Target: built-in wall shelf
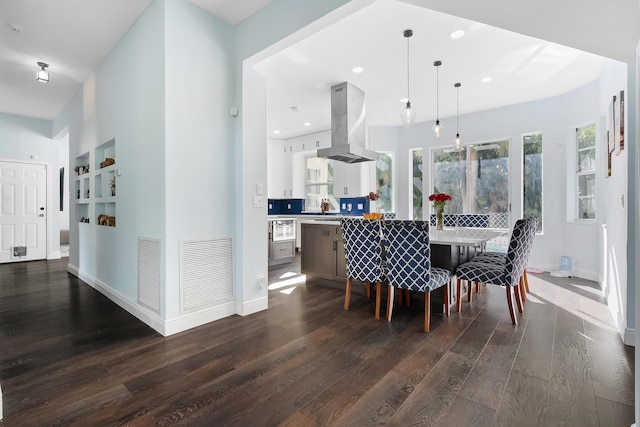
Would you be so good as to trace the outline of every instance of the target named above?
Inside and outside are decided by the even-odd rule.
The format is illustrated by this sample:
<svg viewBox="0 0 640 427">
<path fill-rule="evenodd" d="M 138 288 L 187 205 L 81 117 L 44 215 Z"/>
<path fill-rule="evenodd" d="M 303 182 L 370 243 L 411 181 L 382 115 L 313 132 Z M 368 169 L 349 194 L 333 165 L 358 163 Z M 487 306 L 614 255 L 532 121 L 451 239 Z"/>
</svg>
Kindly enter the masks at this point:
<svg viewBox="0 0 640 427">
<path fill-rule="evenodd" d="M 75 212 L 75 221 L 79 223 L 87 223 L 105 226 L 115 227 L 116 207 L 116 177 L 120 174 L 116 159 L 116 140 L 114 138 L 96 147 L 92 152 L 85 152 L 75 158 L 74 169 L 76 174 L 73 186 L 73 193 L 76 205 Z"/>
</svg>

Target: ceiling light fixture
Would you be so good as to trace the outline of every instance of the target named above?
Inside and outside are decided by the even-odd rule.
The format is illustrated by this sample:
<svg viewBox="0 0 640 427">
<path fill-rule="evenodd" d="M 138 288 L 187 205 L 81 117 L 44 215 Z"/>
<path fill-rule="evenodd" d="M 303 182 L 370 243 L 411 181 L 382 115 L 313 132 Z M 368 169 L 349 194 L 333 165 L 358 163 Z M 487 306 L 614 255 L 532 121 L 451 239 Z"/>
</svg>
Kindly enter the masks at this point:
<svg viewBox="0 0 640 427">
<path fill-rule="evenodd" d="M 310 122 L 306 122 L 305 121 L 304 126 L 309 126 L 312 124 Z"/>
<path fill-rule="evenodd" d="M 462 151 L 459 130 L 459 89 L 461 85 L 461 83 L 455 83 L 454 86 L 456 89 L 456 132 L 455 147 L 457 151 Z"/>
<path fill-rule="evenodd" d="M 364 71 L 363 67 L 357 66 L 359 67 L 354 67 L 352 70 L 353 73 L 358 74 L 363 72 Z"/>
<path fill-rule="evenodd" d="M 274 130 L 273 133 L 276 134 L 280 134 L 280 131 L 278 130 Z"/>
<path fill-rule="evenodd" d="M 489 76 L 482 78 L 481 81 L 483 83 L 488 83 L 492 81 L 492 77 L 487 77 Z"/>
<path fill-rule="evenodd" d="M 465 31 L 461 29 L 459 29 L 454 31 L 450 34 L 450 38 L 454 39 L 458 39 L 463 37 L 465 35 Z"/>
<path fill-rule="evenodd" d="M 441 133 L 443 126 L 440 125 L 439 118 L 439 76 L 438 72 L 439 68 L 443 63 L 440 61 L 434 61 L 434 65 L 436 68 L 436 121 L 434 127 L 433 125 L 433 130 L 435 134 L 436 138 L 440 138 Z"/>
<path fill-rule="evenodd" d="M 40 68 L 37 72 L 37 81 L 39 82 L 48 83 L 49 81 L 49 74 L 47 70 L 45 69 L 49 66 L 47 63 L 41 62 L 37 62 L 37 64 Z"/>
<path fill-rule="evenodd" d="M 407 100 L 401 112 L 401 118 L 403 125 L 409 125 L 414 123 L 416 115 L 415 110 L 411 106 L 409 93 L 410 91 L 409 66 L 409 60 L 410 56 L 409 47 L 409 40 L 413 35 L 413 31 L 410 29 L 408 29 L 403 32 L 404 37 L 407 39 Z"/>
</svg>

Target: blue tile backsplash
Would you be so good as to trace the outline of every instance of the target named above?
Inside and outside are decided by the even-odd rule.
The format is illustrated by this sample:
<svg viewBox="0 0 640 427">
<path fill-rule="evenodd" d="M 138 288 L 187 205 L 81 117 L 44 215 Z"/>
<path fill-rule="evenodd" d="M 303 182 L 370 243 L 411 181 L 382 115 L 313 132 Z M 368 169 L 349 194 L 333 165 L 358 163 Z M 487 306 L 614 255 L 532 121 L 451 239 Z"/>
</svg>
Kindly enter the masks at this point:
<svg viewBox="0 0 640 427">
<path fill-rule="evenodd" d="M 364 197 L 351 197 L 349 198 L 340 198 L 340 213 L 344 215 L 361 215 L 365 213 L 369 213 L 370 206 L 369 205 L 369 201 Z"/>
</svg>

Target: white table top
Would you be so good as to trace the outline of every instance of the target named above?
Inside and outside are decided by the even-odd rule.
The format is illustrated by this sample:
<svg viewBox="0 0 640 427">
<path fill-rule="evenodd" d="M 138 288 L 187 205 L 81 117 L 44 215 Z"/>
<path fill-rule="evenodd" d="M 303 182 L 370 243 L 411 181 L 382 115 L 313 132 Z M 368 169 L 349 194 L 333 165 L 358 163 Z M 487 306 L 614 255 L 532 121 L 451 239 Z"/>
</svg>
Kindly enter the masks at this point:
<svg viewBox="0 0 640 427">
<path fill-rule="evenodd" d="M 478 247 L 490 240 L 497 237 L 506 235 L 509 231 L 505 230 L 500 230 L 481 228 L 446 228 L 441 231 L 436 231 L 435 227 L 431 227 L 429 235 L 430 239 L 430 244 L 469 246 Z"/>
</svg>

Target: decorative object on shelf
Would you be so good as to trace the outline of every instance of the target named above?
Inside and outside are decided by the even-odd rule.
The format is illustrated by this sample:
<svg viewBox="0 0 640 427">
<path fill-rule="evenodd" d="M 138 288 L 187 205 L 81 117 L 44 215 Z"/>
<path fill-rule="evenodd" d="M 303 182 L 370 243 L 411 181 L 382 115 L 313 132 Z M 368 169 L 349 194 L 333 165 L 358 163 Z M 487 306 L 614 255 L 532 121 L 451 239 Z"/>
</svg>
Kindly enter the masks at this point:
<svg viewBox="0 0 640 427">
<path fill-rule="evenodd" d="M 90 222 L 89 218 L 83 217 L 81 217 L 80 222 L 83 223 L 88 223 Z"/>
<path fill-rule="evenodd" d="M 100 167 L 102 168 L 115 164 L 115 159 L 107 157 L 106 157 L 104 161 L 100 163 Z"/>
<path fill-rule="evenodd" d="M 110 182 L 111 196 L 115 196 L 116 194 L 116 178 L 114 175 L 109 182 Z"/>
<path fill-rule="evenodd" d="M 116 217 L 114 216 L 110 216 L 102 214 L 98 216 L 98 225 L 101 225 L 115 227 L 116 225 Z"/>
<path fill-rule="evenodd" d="M 89 173 L 89 166 L 87 165 L 85 166 L 76 166 L 74 169 L 75 172 L 77 176 Z"/>
<path fill-rule="evenodd" d="M 434 193 L 429 196 L 429 201 L 433 202 L 433 206 L 436 214 L 437 223 L 436 221 L 436 231 L 443 231 L 443 225 L 444 209 L 447 201 L 453 200 L 450 195 L 443 193 Z"/>
<path fill-rule="evenodd" d="M 442 62 L 438 60 L 433 63 L 436 68 L 436 121 L 434 127 L 433 125 L 433 130 L 435 134 L 436 138 L 440 138 L 441 132 L 443 127 L 440 125 L 439 118 L 439 74 L 438 72 L 439 68 L 442 64 Z"/>
<path fill-rule="evenodd" d="M 328 199 L 322 199 L 320 207 L 321 207 L 321 211 L 323 214 L 329 211 L 330 209 L 330 204 Z"/>
<path fill-rule="evenodd" d="M 406 104 L 403 108 L 401 112 L 401 118 L 403 125 L 410 125 L 414 123 L 416 116 L 416 112 L 411 106 L 409 95 L 410 89 L 409 68 L 409 40 L 413 33 L 412 29 L 408 29 L 403 32 L 404 37 L 407 39 L 407 97 Z"/>
<path fill-rule="evenodd" d="M 90 191 L 88 188 L 85 193 L 85 198 L 90 198 Z"/>
</svg>

